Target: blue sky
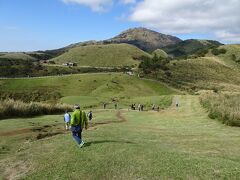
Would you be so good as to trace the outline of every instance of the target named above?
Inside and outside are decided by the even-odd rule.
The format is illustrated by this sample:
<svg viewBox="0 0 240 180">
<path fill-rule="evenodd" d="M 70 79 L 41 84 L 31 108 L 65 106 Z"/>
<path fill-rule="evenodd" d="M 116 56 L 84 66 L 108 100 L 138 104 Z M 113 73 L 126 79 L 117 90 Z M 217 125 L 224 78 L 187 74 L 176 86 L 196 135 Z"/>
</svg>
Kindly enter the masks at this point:
<svg viewBox="0 0 240 180">
<path fill-rule="evenodd" d="M 101 40 L 113 37 L 122 31 L 134 27 L 146 27 L 164 33 L 178 36 L 183 39 L 193 38 L 214 39 L 227 43 L 240 43 L 239 23 L 240 25 L 238 6 L 240 7 L 239 1 L 233 0 L 229 0 L 230 3 L 224 4 L 224 8 L 220 7 L 212 13 L 211 4 L 206 3 L 202 9 L 186 0 L 182 0 L 181 4 L 173 2 L 177 0 L 161 0 L 162 5 L 159 5 L 159 0 L 74 0 L 0 0 L 0 51 L 26 51 L 41 50 L 59 48 L 74 43 L 89 40 Z M 215 18 L 216 15 L 224 15 L 224 19 Z M 197 3 L 201 0 L 191 0 Z M 174 7 L 169 2 L 176 4 Z M 210 0 L 213 4 L 215 0 Z M 197 8 L 199 12 L 195 13 Z"/>
</svg>

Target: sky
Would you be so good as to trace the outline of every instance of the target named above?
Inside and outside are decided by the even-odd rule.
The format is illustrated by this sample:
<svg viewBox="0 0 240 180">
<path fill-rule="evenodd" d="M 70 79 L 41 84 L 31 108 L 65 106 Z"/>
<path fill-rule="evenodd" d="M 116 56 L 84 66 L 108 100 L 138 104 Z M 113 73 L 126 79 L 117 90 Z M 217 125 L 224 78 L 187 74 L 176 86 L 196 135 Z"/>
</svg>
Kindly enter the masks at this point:
<svg viewBox="0 0 240 180">
<path fill-rule="evenodd" d="M 90 40 L 104 40 L 115 36 L 126 29 L 137 27 L 144 27 L 166 34 L 174 35 L 182 39 L 210 39 L 217 40 L 223 43 L 240 43 L 240 0 L 0 0 L 0 51 L 28 51 L 54 49 L 63 47 L 70 44 Z"/>
</svg>

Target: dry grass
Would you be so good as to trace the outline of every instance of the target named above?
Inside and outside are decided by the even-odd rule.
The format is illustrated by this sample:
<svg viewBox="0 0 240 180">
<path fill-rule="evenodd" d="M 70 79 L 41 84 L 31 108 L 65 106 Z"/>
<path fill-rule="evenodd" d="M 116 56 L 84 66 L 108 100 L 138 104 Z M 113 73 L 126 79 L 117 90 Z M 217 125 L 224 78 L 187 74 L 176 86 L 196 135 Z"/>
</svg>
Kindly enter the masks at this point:
<svg viewBox="0 0 240 180">
<path fill-rule="evenodd" d="M 221 94 L 211 93 L 207 93 L 200 96 L 200 101 L 203 106 L 208 109 L 209 113 L 209 117 L 214 119 L 216 118 L 220 120 L 225 124 L 233 126 L 240 126 L 240 94 Z"/>
<path fill-rule="evenodd" d="M 0 119 L 12 117 L 26 117 L 38 115 L 44 115 L 53 114 L 62 113 L 66 110 L 71 110 L 71 106 L 70 105 L 57 103 L 58 104 L 51 104 L 36 102 L 25 103 L 21 101 L 17 101 L 10 99 L 6 100 L 4 100 L 0 102 Z"/>
</svg>

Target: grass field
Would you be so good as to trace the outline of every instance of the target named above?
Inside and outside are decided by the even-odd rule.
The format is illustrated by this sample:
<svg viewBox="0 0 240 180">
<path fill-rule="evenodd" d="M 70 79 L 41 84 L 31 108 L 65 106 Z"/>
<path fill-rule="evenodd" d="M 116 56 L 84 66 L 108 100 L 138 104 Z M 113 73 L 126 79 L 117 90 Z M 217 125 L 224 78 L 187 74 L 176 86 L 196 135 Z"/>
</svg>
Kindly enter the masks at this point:
<svg viewBox="0 0 240 180">
<path fill-rule="evenodd" d="M 24 96 L 28 95 L 29 96 L 35 96 L 34 92 L 42 96 L 50 94 L 59 94 L 63 97 L 65 97 L 63 100 L 68 103 L 72 98 L 72 96 L 79 96 L 83 97 L 87 96 L 94 99 L 96 97 L 106 99 L 110 101 L 113 99 L 128 99 L 133 97 L 144 96 L 149 96 L 170 95 L 176 93 L 175 91 L 160 83 L 153 82 L 148 80 L 143 80 L 138 78 L 134 76 L 130 76 L 122 73 L 94 73 L 92 74 L 81 74 L 66 76 L 45 77 L 41 78 L 33 78 L 11 79 L 4 79 L 0 80 L 0 85 L 2 94 L 18 93 Z"/>
<path fill-rule="evenodd" d="M 0 121 L 1 150 L 0 157 L 0 173 L 1 178 L 10 179 L 22 178 L 27 179 L 238 179 L 240 175 L 240 157 L 239 153 L 240 149 L 240 133 L 239 128 L 230 127 L 226 126 L 215 120 L 209 119 L 205 110 L 201 107 L 197 96 L 179 96 L 180 106 L 179 108 L 172 107 L 160 112 L 137 112 L 122 110 L 120 112 L 113 110 L 98 110 L 94 112 L 93 127 L 83 133 L 86 146 L 81 149 L 77 148 L 70 134 L 63 131 L 62 116 L 45 116 L 29 119 L 13 119 Z M 49 136 L 38 135 L 47 131 Z"/>
<path fill-rule="evenodd" d="M 115 67 L 132 66 L 136 67 L 139 63 L 139 59 L 143 56 L 150 56 L 149 54 L 141 50 L 134 46 L 126 44 L 111 44 L 107 45 L 95 45 L 81 46 L 70 49 L 69 51 L 57 57 L 52 59 L 54 61 L 58 64 L 66 63 L 68 62 L 72 62 L 77 63 L 78 66 L 104 67 Z"/>
</svg>

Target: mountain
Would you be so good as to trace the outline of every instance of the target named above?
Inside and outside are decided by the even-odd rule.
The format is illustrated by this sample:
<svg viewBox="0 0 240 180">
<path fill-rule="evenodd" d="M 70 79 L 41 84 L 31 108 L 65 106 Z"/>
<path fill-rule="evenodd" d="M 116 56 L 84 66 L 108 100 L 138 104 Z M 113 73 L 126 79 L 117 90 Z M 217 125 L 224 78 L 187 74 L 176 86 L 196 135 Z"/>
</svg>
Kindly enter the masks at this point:
<svg viewBox="0 0 240 180">
<path fill-rule="evenodd" d="M 132 45 L 126 44 L 95 44 L 93 45 L 79 46 L 71 48 L 66 52 L 59 56 L 52 59 L 50 60 L 53 61 L 57 64 L 61 64 L 69 62 L 75 63 L 79 66 L 103 67 L 115 67 L 132 66 L 136 66 L 139 64 L 141 57 L 146 56 L 150 56 L 149 54 Z"/>
<path fill-rule="evenodd" d="M 175 57 L 179 57 L 191 55 L 203 52 L 203 51 L 207 51 L 208 49 L 217 47 L 223 44 L 219 43 L 221 42 L 209 40 L 204 40 L 190 39 L 188 40 L 182 41 L 176 44 L 166 46 L 162 48 L 168 55 Z"/>
<path fill-rule="evenodd" d="M 176 37 L 159 33 L 159 32 L 154 31 L 144 28 L 132 28 L 134 29 L 129 29 L 121 33 L 113 38 L 103 41 L 105 43 L 125 43 L 134 45 L 139 48 L 145 51 L 150 52 L 151 52 L 157 49 L 164 47 L 168 45 L 173 45 L 182 41 L 182 40 Z"/>
</svg>

